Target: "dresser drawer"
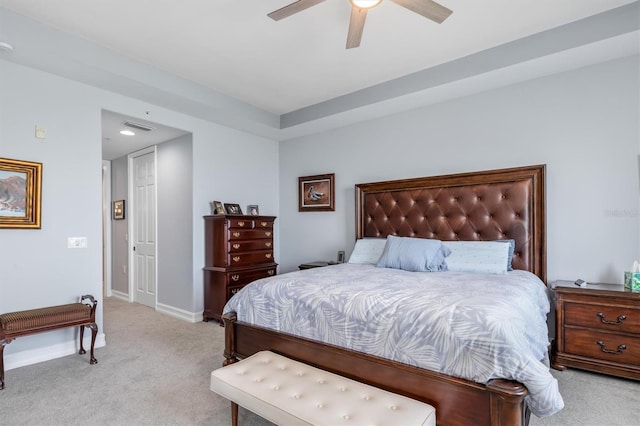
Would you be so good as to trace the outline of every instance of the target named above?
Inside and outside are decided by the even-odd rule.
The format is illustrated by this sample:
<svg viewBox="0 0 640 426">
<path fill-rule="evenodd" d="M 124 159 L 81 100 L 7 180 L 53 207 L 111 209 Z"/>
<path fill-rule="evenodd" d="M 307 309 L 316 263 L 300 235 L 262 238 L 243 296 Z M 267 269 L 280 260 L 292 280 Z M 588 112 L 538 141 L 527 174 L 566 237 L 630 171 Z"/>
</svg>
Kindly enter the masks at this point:
<svg viewBox="0 0 640 426">
<path fill-rule="evenodd" d="M 634 333 L 640 335 L 640 309 L 636 308 L 621 306 L 610 306 L 570 302 L 566 302 L 564 309 L 565 324 L 598 329 L 616 332 Z"/>
<path fill-rule="evenodd" d="M 260 240 L 246 241 L 233 241 L 228 243 L 228 252 L 233 253 L 252 251 L 259 250 L 273 250 L 273 244 L 272 240 L 268 239 L 258 239 Z"/>
<path fill-rule="evenodd" d="M 255 264 L 266 263 L 270 263 L 274 261 L 273 251 L 256 251 L 254 252 L 230 253 L 228 256 L 228 265 L 233 266 L 251 265 Z"/>
<path fill-rule="evenodd" d="M 239 229 L 273 229 L 274 225 L 274 220 L 255 219 L 257 220 L 242 218 L 234 218 L 232 219 L 228 219 L 228 228 Z"/>
<path fill-rule="evenodd" d="M 228 227 L 231 228 L 248 229 L 252 229 L 254 226 L 254 222 L 253 220 L 241 219 L 240 218 L 236 219 L 232 219 L 228 219 Z"/>
<path fill-rule="evenodd" d="M 229 230 L 229 235 L 228 239 L 231 241 L 243 240 L 264 239 L 271 239 L 273 236 L 273 231 L 271 228 L 259 229 L 243 229 L 235 228 Z"/>
<path fill-rule="evenodd" d="M 241 287 L 245 285 L 258 279 L 267 277 L 272 276 L 276 274 L 276 266 L 272 266 L 264 269 L 252 270 L 248 271 L 228 272 L 227 275 L 227 282 L 229 288 L 234 287 Z"/>
<path fill-rule="evenodd" d="M 254 221 L 254 228 L 259 229 L 273 229 L 274 223 L 274 221 L 266 220 L 260 220 L 258 219 Z"/>
<path fill-rule="evenodd" d="M 605 333 L 589 330 L 566 328 L 565 333 L 564 352 L 571 354 L 614 362 L 633 365 L 640 366 L 640 337 L 635 337 L 610 333 Z"/>
</svg>

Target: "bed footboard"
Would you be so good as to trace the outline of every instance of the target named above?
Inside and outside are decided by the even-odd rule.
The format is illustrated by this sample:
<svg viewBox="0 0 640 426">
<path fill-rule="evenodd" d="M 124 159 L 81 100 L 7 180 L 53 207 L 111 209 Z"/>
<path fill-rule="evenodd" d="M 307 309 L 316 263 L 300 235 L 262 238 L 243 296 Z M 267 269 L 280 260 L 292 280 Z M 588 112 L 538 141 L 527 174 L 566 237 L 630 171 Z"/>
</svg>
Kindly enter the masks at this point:
<svg viewBox="0 0 640 426">
<path fill-rule="evenodd" d="M 361 353 L 237 321 L 236 313 L 229 313 L 223 316 L 225 335 L 224 366 L 263 350 L 270 350 L 285 356 L 346 377 L 427 403 L 436 408 L 438 425 L 466 426 L 470 424 L 492 426 L 505 426 L 528 425 L 529 415 L 524 399 L 528 391 L 522 384 L 513 381 L 497 379 L 484 385 Z"/>
</svg>

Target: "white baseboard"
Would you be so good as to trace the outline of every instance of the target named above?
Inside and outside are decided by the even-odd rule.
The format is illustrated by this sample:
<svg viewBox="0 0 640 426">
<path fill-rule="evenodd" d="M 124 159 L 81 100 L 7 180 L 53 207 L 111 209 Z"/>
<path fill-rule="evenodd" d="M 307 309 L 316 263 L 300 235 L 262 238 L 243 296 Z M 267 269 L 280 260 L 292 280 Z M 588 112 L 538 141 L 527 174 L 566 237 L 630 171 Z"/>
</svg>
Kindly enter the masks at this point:
<svg viewBox="0 0 640 426">
<path fill-rule="evenodd" d="M 127 293 L 124 293 L 116 290 L 112 290 L 112 297 L 128 302 L 129 302 L 129 297 Z"/>
<path fill-rule="evenodd" d="M 167 315 L 192 323 L 196 323 L 202 321 L 202 317 L 203 311 L 197 312 L 190 312 L 185 310 L 161 303 L 157 303 L 155 310 L 160 313 Z M 112 297 L 122 300 L 126 302 L 133 303 L 129 301 L 129 295 L 120 291 L 112 290 Z"/>
<path fill-rule="evenodd" d="M 50 360 L 59 358 L 77 353 L 79 349 L 77 338 L 66 342 L 44 347 L 9 354 L 5 354 L 4 361 L 5 370 L 9 370 Z M 91 345 L 91 331 L 86 329 L 83 341 L 83 346 L 88 353 L 82 356 L 89 356 Z M 95 343 L 94 349 L 106 346 L 105 333 L 98 333 Z"/>
<path fill-rule="evenodd" d="M 187 321 L 191 323 L 196 323 L 202 320 L 202 312 L 191 312 L 170 306 L 159 303 L 157 303 L 156 307 L 156 311 L 173 317 Z"/>
</svg>

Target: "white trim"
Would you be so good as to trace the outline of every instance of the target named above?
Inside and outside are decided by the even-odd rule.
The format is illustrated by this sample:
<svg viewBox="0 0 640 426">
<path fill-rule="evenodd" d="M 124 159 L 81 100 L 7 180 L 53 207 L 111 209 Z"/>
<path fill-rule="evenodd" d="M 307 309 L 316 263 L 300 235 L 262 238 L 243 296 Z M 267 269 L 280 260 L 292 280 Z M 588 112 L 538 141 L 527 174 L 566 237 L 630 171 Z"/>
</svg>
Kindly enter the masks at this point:
<svg viewBox="0 0 640 426">
<path fill-rule="evenodd" d="M 160 303 L 157 303 L 156 312 L 162 313 L 191 323 L 196 323 L 202 321 L 202 317 L 203 311 L 197 312 L 191 312 L 178 308 Z"/>
<path fill-rule="evenodd" d="M 113 290 L 111 296 L 117 299 L 122 300 L 126 302 L 129 302 L 129 295 L 126 293 L 120 291 L 114 290 Z"/>
<path fill-rule="evenodd" d="M 5 354 L 4 359 L 5 370 L 9 370 L 71 355 L 77 353 L 79 349 L 78 339 L 75 338 L 66 342 L 10 354 Z M 83 342 L 83 346 L 87 353 L 83 355 L 77 355 L 86 358 L 87 363 L 89 362 L 91 343 L 91 330 L 85 329 Z M 94 349 L 106 346 L 105 333 L 98 333 L 95 343 Z"/>
<path fill-rule="evenodd" d="M 103 291 L 106 297 L 112 296 L 112 240 L 111 217 L 111 161 L 102 160 L 103 192 L 103 197 L 102 201 L 103 205 Z"/>
</svg>

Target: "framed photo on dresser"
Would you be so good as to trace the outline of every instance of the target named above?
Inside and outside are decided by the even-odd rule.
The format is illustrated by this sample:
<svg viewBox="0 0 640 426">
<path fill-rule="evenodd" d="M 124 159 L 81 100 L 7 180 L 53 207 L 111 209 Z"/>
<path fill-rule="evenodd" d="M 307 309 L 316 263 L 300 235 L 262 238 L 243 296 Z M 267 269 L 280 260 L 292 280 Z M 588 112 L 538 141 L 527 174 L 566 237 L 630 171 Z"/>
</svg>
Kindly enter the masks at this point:
<svg viewBox="0 0 640 426">
<path fill-rule="evenodd" d="M 222 202 L 220 201 L 213 201 L 211 202 L 212 210 L 211 214 L 226 214 L 226 212 Z"/>
<path fill-rule="evenodd" d="M 233 215 L 242 215 L 243 213 L 241 208 L 239 204 L 229 203 L 224 203 L 225 211 L 226 209 L 226 214 Z"/>
<path fill-rule="evenodd" d="M 257 205 L 247 205 L 247 214 L 255 216 L 259 215 L 259 206 Z"/>
</svg>

